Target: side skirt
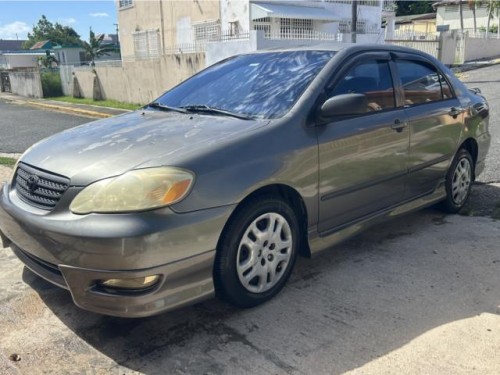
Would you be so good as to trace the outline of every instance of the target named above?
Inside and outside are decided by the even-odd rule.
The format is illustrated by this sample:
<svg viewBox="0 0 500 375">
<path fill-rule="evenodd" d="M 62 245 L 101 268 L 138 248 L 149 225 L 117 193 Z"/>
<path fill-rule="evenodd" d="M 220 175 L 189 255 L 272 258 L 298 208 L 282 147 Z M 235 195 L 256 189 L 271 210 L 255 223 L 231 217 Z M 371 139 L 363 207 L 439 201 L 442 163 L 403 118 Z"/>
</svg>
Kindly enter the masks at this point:
<svg viewBox="0 0 500 375">
<path fill-rule="evenodd" d="M 434 204 L 444 199 L 446 195 L 444 184 L 441 184 L 433 193 L 413 199 L 397 206 L 391 207 L 364 217 L 360 219 L 332 229 L 327 232 L 317 233 L 317 226 L 310 228 L 308 234 L 308 240 L 312 257 L 323 251 L 357 234 L 374 225 L 398 216 L 412 212 Z"/>
</svg>

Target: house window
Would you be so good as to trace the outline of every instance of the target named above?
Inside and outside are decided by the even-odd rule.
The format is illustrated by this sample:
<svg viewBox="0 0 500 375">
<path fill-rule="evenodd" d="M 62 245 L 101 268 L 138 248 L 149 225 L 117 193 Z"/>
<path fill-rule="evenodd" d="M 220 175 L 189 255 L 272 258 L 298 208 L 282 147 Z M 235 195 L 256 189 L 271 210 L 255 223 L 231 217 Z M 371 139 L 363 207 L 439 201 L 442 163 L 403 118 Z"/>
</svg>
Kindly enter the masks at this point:
<svg viewBox="0 0 500 375">
<path fill-rule="evenodd" d="M 133 0 L 119 0 L 119 8 L 123 8 L 130 7 L 133 5 Z"/>
<path fill-rule="evenodd" d="M 339 33 L 350 33 L 352 32 L 351 28 L 351 24 L 352 24 L 351 20 L 343 20 L 339 22 L 339 27 L 338 29 Z M 359 33 L 366 33 L 368 30 L 368 28 L 366 20 L 358 20 L 357 24 L 357 28 L 356 32 Z"/>
<path fill-rule="evenodd" d="M 207 21 L 199 23 L 193 24 L 195 42 L 204 42 L 212 40 L 216 40 L 220 34 L 220 25 L 218 21 L 214 20 L 212 21 Z"/>
<path fill-rule="evenodd" d="M 309 19 L 300 19 L 280 18 L 280 27 L 281 37 L 299 38 L 304 37 L 311 36 L 313 29 L 313 21 Z"/>
<path fill-rule="evenodd" d="M 456 4 L 450 4 L 445 6 L 445 13 L 451 13 L 458 12 L 459 10 L 459 6 Z"/>
<path fill-rule="evenodd" d="M 150 30 L 146 31 L 141 31 L 133 33 L 134 47 L 135 53 L 135 57 L 139 59 L 143 59 L 159 57 L 161 53 L 160 39 L 158 30 Z"/>
<path fill-rule="evenodd" d="M 269 38 L 271 35 L 271 18 L 269 17 L 264 17 L 266 18 L 261 18 L 253 20 L 253 30 L 259 30 L 264 31 L 265 38 Z"/>
</svg>

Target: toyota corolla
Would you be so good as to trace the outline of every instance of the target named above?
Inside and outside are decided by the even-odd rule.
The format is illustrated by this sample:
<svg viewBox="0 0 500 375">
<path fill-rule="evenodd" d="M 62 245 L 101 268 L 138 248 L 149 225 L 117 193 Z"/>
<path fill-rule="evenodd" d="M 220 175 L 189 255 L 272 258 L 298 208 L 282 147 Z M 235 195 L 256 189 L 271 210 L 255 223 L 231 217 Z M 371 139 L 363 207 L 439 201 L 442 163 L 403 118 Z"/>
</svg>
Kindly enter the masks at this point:
<svg viewBox="0 0 500 375">
<path fill-rule="evenodd" d="M 9 246 L 29 269 L 56 285 L 69 290 L 76 305 L 95 312 L 124 317 L 142 317 L 177 308 L 217 295 L 240 307 L 252 307 L 272 298 L 283 288 L 292 271 L 297 255 L 311 256 L 381 220 L 437 203 L 448 212 L 457 212 L 466 203 L 473 181 L 482 172 L 490 141 L 487 102 L 477 90 L 468 90 L 439 60 L 418 51 L 397 47 L 364 45 L 337 50 L 326 48 L 271 51 L 234 56 L 210 67 L 173 88 L 139 111 L 73 128 L 39 142 L 23 154 L 0 194 L 0 232 L 4 246 Z"/>
</svg>

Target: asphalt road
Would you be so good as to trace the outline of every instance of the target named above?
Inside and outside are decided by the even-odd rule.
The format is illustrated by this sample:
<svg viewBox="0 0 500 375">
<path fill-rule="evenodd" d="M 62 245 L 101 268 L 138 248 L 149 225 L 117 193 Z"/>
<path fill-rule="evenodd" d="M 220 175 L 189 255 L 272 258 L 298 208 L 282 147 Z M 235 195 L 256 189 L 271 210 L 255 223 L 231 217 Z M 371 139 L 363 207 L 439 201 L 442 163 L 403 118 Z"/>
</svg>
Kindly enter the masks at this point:
<svg viewBox="0 0 500 375">
<path fill-rule="evenodd" d="M 0 100 L 0 153 L 22 153 L 33 144 L 49 136 L 59 132 L 93 120 L 93 119 L 39 109 L 25 105 L 20 105 Z"/>
</svg>

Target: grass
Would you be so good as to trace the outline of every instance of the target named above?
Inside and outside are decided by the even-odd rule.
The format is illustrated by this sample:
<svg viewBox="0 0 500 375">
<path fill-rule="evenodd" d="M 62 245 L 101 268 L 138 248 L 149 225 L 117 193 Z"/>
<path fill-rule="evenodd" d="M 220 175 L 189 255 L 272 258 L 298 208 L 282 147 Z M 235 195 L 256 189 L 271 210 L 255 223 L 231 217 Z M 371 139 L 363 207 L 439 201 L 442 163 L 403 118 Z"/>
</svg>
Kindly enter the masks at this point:
<svg viewBox="0 0 500 375">
<path fill-rule="evenodd" d="M 17 161 L 16 159 L 8 157 L 0 157 L 0 165 L 6 166 L 11 168 L 14 167 L 14 166 Z"/>
<path fill-rule="evenodd" d="M 137 104 L 133 104 L 121 102 L 113 100 L 109 100 L 95 101 L 93 99 L 85 98 L 74 98 L 70 96 L 59 96 L 57 97 L 52 97 L 49 99 L 53 100 L 70 103 L 92 105 L 112 108 L 132 110 L 136 110 L 143 105 Z"/>
</svg>

